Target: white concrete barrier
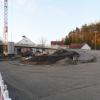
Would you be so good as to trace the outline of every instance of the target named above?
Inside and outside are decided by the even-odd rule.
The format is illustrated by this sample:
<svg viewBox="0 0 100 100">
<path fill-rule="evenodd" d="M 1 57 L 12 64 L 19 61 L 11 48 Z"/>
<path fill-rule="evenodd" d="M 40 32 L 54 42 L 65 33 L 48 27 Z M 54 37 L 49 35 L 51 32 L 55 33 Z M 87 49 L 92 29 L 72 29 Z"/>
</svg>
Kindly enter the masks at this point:
<svg viewBox="0 0 100 100">
<path fill-rule="evenodd" d="M 9 93 L 7 89 L 7 85 L 5 85 L 3 80 L 2 77 L 1 72 L 0 74 L 0 100 L 11 100 L 11 98 L 9 98 Z"/>
</svg>

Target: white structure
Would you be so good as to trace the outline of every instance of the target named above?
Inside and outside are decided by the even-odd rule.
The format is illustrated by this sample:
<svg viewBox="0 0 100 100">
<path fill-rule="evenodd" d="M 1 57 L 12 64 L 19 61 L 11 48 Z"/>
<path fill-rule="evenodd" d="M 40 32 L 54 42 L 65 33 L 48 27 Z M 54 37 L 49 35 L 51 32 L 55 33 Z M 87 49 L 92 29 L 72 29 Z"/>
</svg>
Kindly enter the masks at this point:
<svg viewBox="0 0 100 100">
<path fill-rule="evenodd" d="M 9 98 L 9 93 L 7 89 L 7 86 L 5 85 L 3 80 L 2 79 L 1 72 L 0 74 L 0 100 L 11 100 L 11 98 Z"/>
<path fill-rule="evenodd" d="M 80 47 L 82 48 L 80 49 L 91 50 L 91 47 L 86 43 L 82 45 L 84 46 Z"/>
<path fill-rule="evenodd" d="M 23 39 L 15 44 L 15 53 L 16 55 L 19 54 L 25 53 L 24 54 L 27 52 L 32 52 L 32 48 L 36 47 L 35 46 L 35 43 L 34 43 L 29 39 L 25 36 L 23 36 Z"/>
<path fill-rule="evenodd" d="M 72 49 L 82 49 L 87 50 L 91 50 L 91 47 L 86 43 L 80 43 L 82 44 L 78 43 L 73 43 L 69 45 L 69 48 Z"/>
<path fill-rule="evenodd" d="M 35 43 L 34 43 L 29 39 L 25 36 L 23 36 L 23 39 L 17 43 L 16 42 L 15 46 L 28 47 L 34 47 L 35 45 Z"/>
<path fill-rule="evenodd" d="M 8 54 L 14 54 L 14 42 L 8 42 Z"/>
</svg>

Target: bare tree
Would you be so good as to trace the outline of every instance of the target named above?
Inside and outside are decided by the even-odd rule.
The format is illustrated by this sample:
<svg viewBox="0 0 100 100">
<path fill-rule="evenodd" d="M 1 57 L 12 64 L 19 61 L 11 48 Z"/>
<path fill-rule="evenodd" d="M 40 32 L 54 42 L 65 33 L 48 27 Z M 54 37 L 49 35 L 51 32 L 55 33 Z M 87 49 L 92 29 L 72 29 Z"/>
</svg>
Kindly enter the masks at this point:
<svg viewBox="0 0 100 100">
<path fill-rule="evenodd" d="M 41 37 L 40 42 L 41 43 L 39 43 L 41 47 L 45 47 L 47 40 L 45 37 Z"/>
</svg>

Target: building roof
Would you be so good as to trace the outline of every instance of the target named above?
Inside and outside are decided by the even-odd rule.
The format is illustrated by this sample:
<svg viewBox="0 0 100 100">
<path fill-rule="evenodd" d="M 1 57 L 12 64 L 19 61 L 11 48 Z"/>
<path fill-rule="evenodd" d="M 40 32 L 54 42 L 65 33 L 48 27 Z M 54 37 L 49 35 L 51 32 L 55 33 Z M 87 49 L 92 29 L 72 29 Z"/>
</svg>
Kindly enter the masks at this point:
<svg viewBox="0 0 100 100">
<path fill-rule="evenodd" d="M 64 41 L 51 41 L 51 45 L 64 45 Z"/>
<path fill-rule="evenodd" d="M 29 39 L 25 36 L 23 36 L 23 39 L 15 44 L 15 46 L 19 46 L 28 47 L 34 47 L 35 45 L 35 43 L 34 43 Z"/>
<path fill-rule="evenodd" d="M 86 44 L 84 43 L 80 43 L 82 44 L 77 43 L 73 43 L 69 45 L 69 48 L 74 49 L 80 49 Z"/>
</svg>

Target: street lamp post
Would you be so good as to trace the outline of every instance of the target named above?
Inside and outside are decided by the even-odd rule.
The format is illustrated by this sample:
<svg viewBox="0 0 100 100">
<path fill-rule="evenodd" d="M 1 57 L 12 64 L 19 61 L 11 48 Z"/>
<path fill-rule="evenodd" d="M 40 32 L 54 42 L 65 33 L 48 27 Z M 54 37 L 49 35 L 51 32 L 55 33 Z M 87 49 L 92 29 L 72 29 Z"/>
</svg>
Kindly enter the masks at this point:
<svg viewBox="0 0 100 100">
<path fill-rule="evenodd" d="M 97 31 L 94 31 L 95 35 L 95 51 L 96 49 L 96 37 Z"/>
</svg>

